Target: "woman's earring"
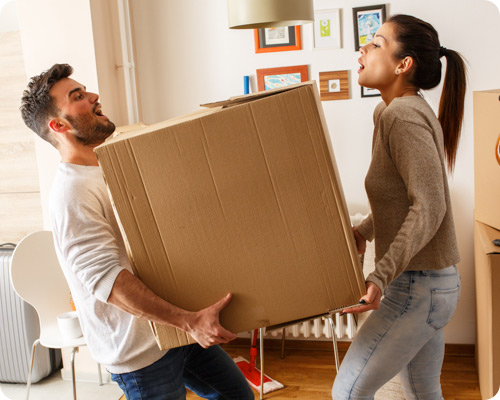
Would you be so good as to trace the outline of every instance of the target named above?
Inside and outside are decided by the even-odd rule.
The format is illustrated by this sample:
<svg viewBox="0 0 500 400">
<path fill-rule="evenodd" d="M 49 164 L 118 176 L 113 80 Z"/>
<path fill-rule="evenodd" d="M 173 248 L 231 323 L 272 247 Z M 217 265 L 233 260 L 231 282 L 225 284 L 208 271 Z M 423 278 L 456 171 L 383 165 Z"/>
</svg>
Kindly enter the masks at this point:
<svg viewBox="0 0 500 400">
<path fill-rule="evenodd" d="M 399 75 L 400 72 L 398 71 L 400 70 L 396 70 L 395 73 L 397 75 Z"/>
</svg>

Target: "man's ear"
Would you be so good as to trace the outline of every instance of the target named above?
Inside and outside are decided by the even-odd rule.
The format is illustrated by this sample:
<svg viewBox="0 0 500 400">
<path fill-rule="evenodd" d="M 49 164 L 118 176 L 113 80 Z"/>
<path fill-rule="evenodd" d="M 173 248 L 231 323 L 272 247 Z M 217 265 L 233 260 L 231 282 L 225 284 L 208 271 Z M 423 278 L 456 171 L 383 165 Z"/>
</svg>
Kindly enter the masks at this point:
<svg viewBox="0 0 500 400">
<path fill-rule="evenodd" d="M 66 132 L 71 129 L 71 127 L 68 122 L 68 121 L 62 118 L 58 117 L 58 118 L 51 119 L 48 124 L 49 128 L 54 132 L 58 133 L 62 133 Z"/>
<path fill-rule="evenodd" d="M 414 61 L 412 57 L 407 56 L 403 59 L 400 62 L 396 70 L 396 74 L 398 75 L 407 73 L 411 71 L 414 65 Z"/>
</svg>

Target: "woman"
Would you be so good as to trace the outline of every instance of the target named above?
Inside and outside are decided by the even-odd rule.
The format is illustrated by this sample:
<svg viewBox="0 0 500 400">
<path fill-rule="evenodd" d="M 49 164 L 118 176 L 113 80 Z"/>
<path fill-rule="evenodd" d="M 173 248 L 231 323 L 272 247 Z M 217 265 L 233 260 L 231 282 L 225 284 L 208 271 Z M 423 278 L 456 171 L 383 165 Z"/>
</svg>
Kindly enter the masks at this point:
<svg viewBox="0 0 500 400">
<path fill-rule="evenodd" d="M 333 400 L 358 399 L 373 399 L 375 392 L 398 373 L 407 399 L 441 399 L 440 374 L 444 352 L 443 329 L 453 315 L 459 298 L 460 280 L 455 264 L 459 261 L 445 164 L 453 171 L 462 122 L 465 90 L 465 68 L 463 60 L 457 52 L 441 47 L 436 30 L 428 23 L 407 15 L 395 15 L 380 27 L 372 42 L 361 48 L 359 85 L 380 90 L 383 101 L 375 108 L 372 159 L 366 178 L 365 185 L 372 212 L 359 226 L 353 228 L 359 253 L 365 252 L 366 240 L 375 239 L 376 268 L 366 279 L 367 294 L 360 300 L 361 305 L 342 312 L 360 312 L 374 310 L 361 327 L 343 361 L 332 390 Z M 447 66 L 438 119 L 418 91 L 435 87 L 441 82 L 441 56 L 446 58 Z"/>
</svg>

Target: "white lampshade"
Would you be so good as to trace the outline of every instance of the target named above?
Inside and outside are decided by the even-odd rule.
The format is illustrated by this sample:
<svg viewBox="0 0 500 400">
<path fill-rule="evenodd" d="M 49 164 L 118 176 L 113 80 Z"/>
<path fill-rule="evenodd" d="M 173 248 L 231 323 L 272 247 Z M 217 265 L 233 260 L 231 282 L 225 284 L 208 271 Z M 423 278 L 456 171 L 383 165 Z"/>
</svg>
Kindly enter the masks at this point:
<svg viewBox="0 0 500 400">
<path fill-rule="evenodd" d="M 307 23 L 313 22 L 314 18 L 313 0 L 227 0 L 229 21 L 229 27 L 233 29 L 243 29 L 266 28 L 284 26 L 301 25 Z"/>
</svg>

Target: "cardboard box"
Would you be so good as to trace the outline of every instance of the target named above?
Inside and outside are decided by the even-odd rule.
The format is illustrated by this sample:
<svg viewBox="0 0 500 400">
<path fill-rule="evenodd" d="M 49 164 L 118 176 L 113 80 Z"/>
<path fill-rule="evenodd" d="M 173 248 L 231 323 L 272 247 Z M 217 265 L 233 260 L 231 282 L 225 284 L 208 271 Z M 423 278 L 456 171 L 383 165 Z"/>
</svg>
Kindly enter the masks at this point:
<svg viewBox="0 0 500 400">
<path fill-rule="evenodd" d="M 348 213 L 334 158 L 328 143 L 329 138 L 315 82 L 239 97 L 213 104 L 192 114 L 119 135 L 95 149 L 125 235 L 132 264 L 137 276 L 159 296 L 183 309 L 200 310 L 212 304 L 229 292 L 233 293 L 233 300 L 221 314 L 221 324 L 235 334 L 261 327 L 269 327 L 326 314 L 331 310 L 357 303 L 364 292 L 364 278 L 357 254 Z M 168 348 L 187 344 L 190 338 L 172 328 L 154 324 L 153 329 L 161 348 Z"/>
<path fill-rule="evenodd" d="M 494 245 L 491 240 L 500 239 L 500 231 L 478 221 L 475 221 L 475 230 L 474 234 L 475 248 L 476 306 L 477 323 L 476 342 L 476 361 L 482 398 L 489 399 L 498 393 L 500 385 L 500 293 L 500 247 Z"/>
<path fill-rule="evenodd" d="M 475 209 L 476 219 L 495 228 L 500 229 L 500 210 L 498 206 L 500 203 L 500 161 L 500 89 L 496 90 L 482 91 L 477 91 L 473 93 L 474 113 L 474 168 L 475 190 Z"/>
</svg>

